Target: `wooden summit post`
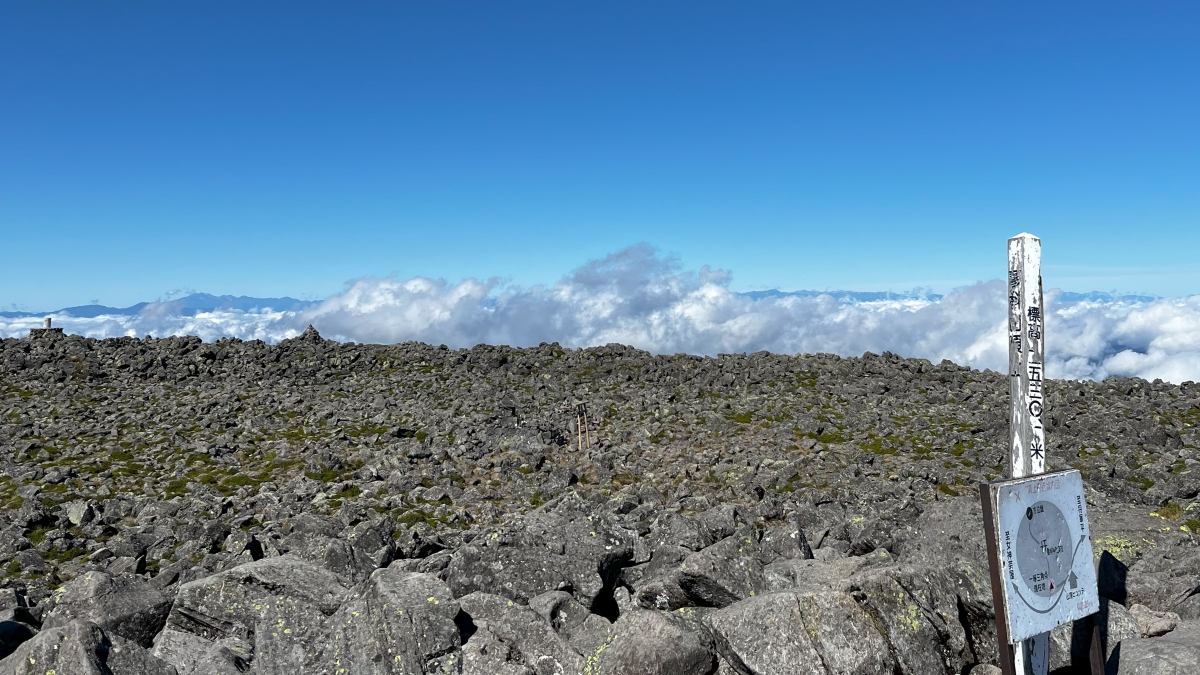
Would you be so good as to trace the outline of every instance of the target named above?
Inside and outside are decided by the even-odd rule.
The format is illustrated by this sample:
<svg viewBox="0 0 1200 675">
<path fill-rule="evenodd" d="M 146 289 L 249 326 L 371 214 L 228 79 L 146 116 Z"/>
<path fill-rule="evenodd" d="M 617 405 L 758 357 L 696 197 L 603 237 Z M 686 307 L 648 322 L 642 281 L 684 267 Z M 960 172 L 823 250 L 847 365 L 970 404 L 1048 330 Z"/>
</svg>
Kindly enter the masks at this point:
<svg viewBox="0 0 1200 675">
<path fill-rule="evenodd" d="M 1037 237 L 1024 232 L 1008 241 L 1009 270 L 1008 275 L 1010 408 L 1010 477 L 1016 478 L 1045 473 L 1045 436 L 1042 418 L 1044 406 L 1044 329 L 1042 305 L 1042 284 L 1040 272 L 1041 242 Z"/>
<path fill-rule="evenodd" d="M 1046 473 L 1046 446 L 1043 420 L 1045 399 L 1044 324 L 1040 270 L 1041 240 L 1024 232 L 1009 240 L 1008 298 L 1009 318 L 1010 437 L 1008 478 L 980 484 L 1001 669 L 1004 675 L 1048 675 L 1050 662 L 1049 632 L 1069 622 L 1085 621 L 1091 632 L 1088 660 L 1093 675 L 1102 675 L 1104 666 L 1096 613 L 1100 606 L 1087 514 L 1085 488 L 1081 472 L 1072 468 Z"/>
<path fill-rule="evenodd" d="M 1046 445 L 1043 421 L 1044 397 L 1044 336 L 1042 280 L 1040 275 L 1041 239 L 1027 233 L 1022 233 L 1008 240 L 1008 311 L 1010 406 L 1009 478 L 1020 478 L 1044 473 Z M 1014 645 L 1001 640 L 1001 660 L 1007 675 L 1047 675 L 1049 668 L 1049 633 L 1043 633 Z"/>
</svg>

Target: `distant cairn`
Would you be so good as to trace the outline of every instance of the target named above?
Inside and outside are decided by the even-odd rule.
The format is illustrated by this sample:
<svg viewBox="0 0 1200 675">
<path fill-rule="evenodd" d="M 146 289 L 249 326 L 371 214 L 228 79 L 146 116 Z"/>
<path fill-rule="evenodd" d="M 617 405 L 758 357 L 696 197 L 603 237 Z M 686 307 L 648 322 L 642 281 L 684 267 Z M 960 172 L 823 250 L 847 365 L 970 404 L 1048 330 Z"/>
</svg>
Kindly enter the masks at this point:
<svg viewBox="0 0 1200 675">
<path fill-rule="evenodd" d="M 52 327 L 52 317 L 45 317 L 42 328 L 34 328 L 30 330 L 29 337 L 31 339 L 56 337 L 64 335 L 62 327 Z"/>
</svg>

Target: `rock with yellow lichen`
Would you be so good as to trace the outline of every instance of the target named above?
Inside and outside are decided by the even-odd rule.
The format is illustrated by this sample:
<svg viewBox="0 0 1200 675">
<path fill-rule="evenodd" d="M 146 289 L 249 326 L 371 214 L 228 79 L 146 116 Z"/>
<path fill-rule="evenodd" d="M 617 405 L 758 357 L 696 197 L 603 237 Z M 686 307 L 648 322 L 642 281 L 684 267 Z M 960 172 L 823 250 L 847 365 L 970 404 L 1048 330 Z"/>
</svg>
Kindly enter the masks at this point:
<svg viewBox="0 0 1200 675">
<path fill-rule="evenodd" d="M 528 606 L 500 596 L 481 592 L 473 592 L 459 599 L 463 611 L 470 619 L 472 628 L 475 632 L 471 639 L 479 637 L 509 645 L 513 652 L 520 654 L 522 663 L 535 672 L 554 674 L 558 673 L 569 674 L 582 672 L 585 659 L 559 635 L 548 621 Z"/>
<path fill-rule="evenodd" d="M 590 653 L 607 639 L 611 632 L 611 623 L 608 619 L 592 613 L 576 601 L 570 594 L 563 591 L 551 591 L 538 596 L 530 600 L 529 607 L 549 623 L 556 633 L 582 654 Z"/>
<path fill-rule="evenodd" d="M 711 675 L 717 671 L 719 661 L 711 638 L 686 611 L 670 613 L 653 610 L 636 610 L 623 615 L 614 623 L 611 637 L 588 656 L 583 673 L 587 675 Z"/>
<path fill-rule="evenodd" d="M 177 675 L 176 669 L 170 664 L 157 658 L 141 647 L 116 635 L 109 634 L 96 624 L 85 620 L 76 620 L 63 625 L 47 629 L 24 643 L 12 654 L 0 662 L 0 675 Z"/>
<path fill-rule="evenodd" d="M 459 617 L 460 609 L 444 582 L 431 575 L 394 568 L 376 570 L 366 582 L 355 588 L 347 602 L 330 620 L 331 639 L 321 661 L 321 671 L 334 675 L 444 675 L 461 673 L 462 663 Z"/>
<path fill-rule="evenodd" d="M 488 632 L 481 632 L 463 646 L 463 668 L 462 675 L 535 675 L 535 672 L 524 664 L 523 655 L 511 645 L 505 642 Z"/>
<path fill-rule="evenodd" d="M 524 516 L 517 526 L 497 529 L 481 535 L 455 553 L 446 570 L 446 578 L 455 595 L 465 595 L 477 590 L 501 595 L 525 603 L 535 596 L 553 590 L 568 590 L 580 604 L 599 613 L 605 609 L 599 606 L 608 602 L 622 568 L 634 561 L 636 533 L 620 526 L 614 515 L 574 493 L 569 493 Z"/>
<path fill-rule="evenodd" d="M 43 629 L 65 625 L 76 619 L 85 619 L 97 624 L 108 632 L 135 642 L 146 648 L 152 647 L 154 637 L 163 627 L 171 607 L 171 599 L 141 577 L 133 575 L 113 576 L 103 572 L 93 571 L 84 574 L 69 582 L 55 592 L 47 601 L 48 610 L 43 619 Z"/>
<path fill-rule="evenodd" d="M 180 588 L 165 627 L 155 640 L 155 653 L 178 666 L 181 675 L 189 675 L 207 659 L 214 648 L 243 645 L 249 647 L 248 660 L 253 661 L 256 674 L 292 675 L 307 672 L 316 663 L 327 631 L 327 620 L 341 607 L 348 594 L 334 573 L 294 557 L 280 556 L 249 563 L 184 585 Z"/>
</svg>

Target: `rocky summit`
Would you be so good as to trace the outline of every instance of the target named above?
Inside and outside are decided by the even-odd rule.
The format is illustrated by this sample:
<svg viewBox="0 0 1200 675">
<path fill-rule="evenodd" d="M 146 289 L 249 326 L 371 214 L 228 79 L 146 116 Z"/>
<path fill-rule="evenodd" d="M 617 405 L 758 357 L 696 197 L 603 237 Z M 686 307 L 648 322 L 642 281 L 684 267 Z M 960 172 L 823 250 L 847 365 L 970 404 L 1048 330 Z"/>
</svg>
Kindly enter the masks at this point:
<svg viewBox="0 0 1200 675">
<path fill-rule="evenodd" d="M 616 344 L 587 349 L 365 345 L 324 340 L 312 330 L 280 343 L 188 338 L 95 340 L 46 332 L 0 344 L 0 674 L 575 675 L 963 674 L 996 672 L 997 646 L 977 484 L 1003 475 L 1008 434 L 1008 384 L 1005 375 L 886 354 L 657 356 Z M 1115 378 L 1100 382 L 1051 381 L 1047 397 L 1048 468 L 1078 467 L 1085 477 L 1102 601 L 1102 640 L 1111 673 L 1200 673 L 1200 400 L 1200 386 Z M 1084 672 L 1088 628 L 1063 625 L 1050 636 L 1053 673 Z"/>
</svg>

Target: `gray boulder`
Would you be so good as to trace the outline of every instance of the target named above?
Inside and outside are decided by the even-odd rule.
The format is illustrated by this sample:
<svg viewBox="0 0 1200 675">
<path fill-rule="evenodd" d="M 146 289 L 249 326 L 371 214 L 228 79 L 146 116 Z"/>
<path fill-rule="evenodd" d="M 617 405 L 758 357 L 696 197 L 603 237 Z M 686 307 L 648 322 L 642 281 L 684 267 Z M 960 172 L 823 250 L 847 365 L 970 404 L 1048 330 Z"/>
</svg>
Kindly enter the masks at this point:
<svg viewBox="0 0 1200 675">
<path fill-rule="evenodd" d="M 37 635 L 38 631 L 33 625 L 22 621 L 5 620 L 0 622 L 0 659 L 7 657 L 23 643 Z M 12 613 L 11 609 L 4 613 Z"/>
<path fill-rule="evenodd" d="M 87 620 L 98 625 L 111 635 L 118 635 L 147 648 L 152 646 L 154 638 L 161 630 L 171 609 L 171 601 L 157 588 L 140 577 L 128 576 L 112 576 L 104 572 L 92 571 L 83 574 L 67 583 L 47 600 L 48 610 L 43 619 L 43 628 L 61 627 L 77 619 Z"/>
<path fill-rule="evenodd" d="M 249 645 L 257 673 L 294 675 L 315 663 L 326 636 L 326 619 L 337 611 L 348 593 L 333 573 L 292 556 L 279 556 L 252 562 L 182 585 L 167 620 L 166 626 L 155 640 L 155 654 L 173 663 L 184 674 L 192 673 L 207 660 L 213 647 L 240 642 Z"/>
<path fill-rule="evenodd" d="M 282 542 L 290 554 L 326 569 L 335 574 L 343 585 L 348 587 L 365 581 L 379 566 L 371 551 L 366 551 L 344 539 L 305 533 L 293 533 Z"/>
<path fill-rule="evenodd" d="M 864 570 L 848 580 L 846 587 L 883 633 L 901 673 L 961 672 L 975 662 L 987 660 L 994 651 L 994 615 L 991 609 L 989 588 L 979 579 L 971 576 L 971 568 L 949 567 L 938 569 L 896 566 Z"/>
<path fill-rule="evenodd" d="M 726 504 L 715 507 L 696 517 L 692 517 L 669 513 L 663 515 L 654 523 L 650 537 L 653 546 L 679 546 L 696 552 L 708 547 L 725 538 L 733 535 L 738 528 L 753 520 L 736 505 Z"/>
<path fill-rule="evenodd" d="M 398 536 L 395 541 L 396 554 L 404 558 L 413 559 L 424 558 L 440 551 L 445 548 L 437 532 L 426 523 L 419 522 L 408 527 L 400 526 Z"/>
<path fill-rule="evenodd" d="M 671 611 L 683 608 L 696 606 L 694 602 L 683 589 L 680 584 L 680 575 L 676 569 L 651 577 L 639 582 L 636 586 L 635 600 L 638 606 L 645 609 L 655 609 L 661 611 Z"/>
<path fill-rule="evenodd" d="M 170 664 L 156 657 L 149 651 L 132 642 L 123 639 L 112 634 L 105 664 L 114 675 L 177 675 L 176 669 Z"/>
<path fill-rule="evenodd" d="M 562 591 L 551 591 L 532 598 L 528 606 L 544 619 L 557 632 L 568 631 L 582 623 L 589 612 L 573 598 L 570 593 Z"/>
<path fill-rule="evenodd" d="M 1074 665 L 1078 668 L 1087 667 L 1091 642 L 1090 626 L 1092 621 L 1098 622 L 1105 659 L 1110 658 L 1116 645 L 1126 640 L 1142 637 L 1137 618 L 1128 610 L 1117 602 L 1101 597 L 1099 612 L 1091 618 L 1062 625 L 1050 632 L 1050 653 L 1052 669 L 1063 668 Z"/>
<path fill-rule="evenodd" d="M 1188 609 L 1177 607 L 1195 595 L 1196 590 L 1200 590 L 1200 551 L 1192 546 L 1157 546 L 1143 554 L 1141 559 L 1129 568 L 1126 584 L 1126 597 L 1123 604 L 1131 608 L 1136 604 L 1146 605 L 1148 609 L 1160 611 L 1176 611 L 1181 614 L 1190 614 Z"/>
<path fill-rule="evenodd" d="M 1151 571 L 1138 568 L 1144 565 L 1138 565 L 1131 569 L 1127 581 L 1127 596 L 1125 603 L 1129 606 L 1139 604 L 1160 612 L 1170 611 L 1187 618 L 1200 618 L 1200 612 L 1197 607 L 1185 602 L 1194 596 L 1200 588 L 1200 576 L 1191 574 L 1180 574 L 1176 571 Z"/>
<path fill-rule="evenodd" d="M 462 649 L 462 675 L 537 675 L 527 667 L 521 654 L 504 641 L 485 631 L 475 634 Z"/>
<path fill-rule="evenodd" d="M 65 505 L 65 516 L 72 526 L 83 526 L 93 521 L 96 517 L 95 509 L 93 503 L 87 500 L 76 500 Z"/>
<path fill-rule="evenodd" d="M 2 588 L 0 591 L 0 611 L 12 609 L 20 607 L 26 607 L 27 603 L 24 594 L 16 589 L 12 588 Z"/>
<path fill-rule="evenodd" d="M 700 551 L 687 555 L 677 566 L 660 569 L 656 574 L 653 568 L 657 563 L 653 560 L 645 578 L 636 585 L 636 598 L 639 605 L 647 609 L 672 610 L 690 606 L 709 607 L 723 607 L 767 590 L 768 584 L 760 558 L 761 553 L 753 530 L 747 530 L 726 538 Z M 668 547 L 660 547 L 655 554 L 673 551 Z"/>
<path fill-rule="evenodd" d="M 812 635 L 805 628 L 799 601 L 795 593 L 782 592 L 769 594 L 734 604 L 707 617 L 707 623 L 717 641 L 718 648 L 726 661 L 735 664 L 738 672 L 758 675 L 789 672 L 798 674 L 827 675 Z"/>
<path fill-rule="evenodd" d="M 390 675 L 458 672 L 461 665 L 456 652 L 461 644 L 458 623 L 459 606 L 444 583 L 434 576 L 392 568 L 375 571 L 366 583 L 355 589 L 350 598 L 332 618 L 332 649 L 325 658 L 330 671 L 368 675 Z"/>
<path fill-rule="evenodd" d="M 10 523 L 0 523 L 0 562 L 7 562 L 15 557 L 17 553 L 30 547 L 30 542 L 23 536 L 23 532 L 20 527 Z"/>
<path fill-rule="evenodd" d="M 379 517 L 370 521 L 366 521 L 354 527 L 347 537 L 360 557 L 365 557 L 373 569 L 387 567 L 395 558 L 397 551 L 393 538 L 394 526 L 391 520 L 385 517 Z"/>
<path fill-rule="evenodd" d="M 929 504 L 904 534 L 897 533 L 896 551 L 901 561 L 915 567 L 937 568 L 954 561 L 961 561 L 986 571 L 988 563 L 981 510 L 977 498 L 958 498 Z"/>
<path fill-rule="evenodd" d="M 723 657 L 738 671 L 750 675 L 768 675 L 790 673 L 807 673 L 822 675 L 829 673 L 866 675 L 893 671 L 896 667 L 887 642 L 871 618 L 849 595 L 835 591 L 782 591 L 741 601 L 706 617 L 705 622 L 711 630 Z M 918 672 L 942 672 L 940 668 Z"/>
<path fill-rule="evenodd" d="M 240 675 L 249 671 L 251 667 L 250 655 L 243 649 L 239 649 L 235 646 L 216 645 L 207 652 L 204 660 L 193 673 L 193 675 Z"/>
<path fill-rule="evenodd" d="M 574 649 L 582 654 L 591 654 L 607 641 L 612 631 L 612 625 L 606 618 L 593 614 L 588 614 L 580 624 L 563 634 L 567 641 Z"/>
<path fill-rule="evenodd" d="M 1180 623 L 1175 630 L 1165 634 L 1160 639 L 1167 641 L 1175 642 L 1192 645 L 1200 645 L 1200 621 L 1193 620 Z"/>
<path fill-rule="evenodd" d="M 763 568 L 768 592 L 803 587 L 818 587 L 841 588 L 852 575 L 867 566 L 869 559 L 879 554 L 873 554 L 869 556 L 838 558 L 830 560 L 806 559 L 787 559 L 774 561 Z"/>
<path fill-rule="evenodd" d="M 797 524 L 793 523 L 788 525 L 768 528 L 762 533 L 759 543 L 760 559 L 765 565 L 778 560 L 799 559 L 812 559 L 814 555 L 810 544 L 803 530 Z"/>
<path fill-rule="evenodd" d="M 622 581 L 634 590 L 634 598 L 639 605 L 647 609 L 672 610 L 690 606 L 692 603 L 678 583 L 679 579 L 678 569 L 683 560 L 693 553 L 691 549 L 671 544 L 663 544 L 654 548 L 650 560 L 646 563 L 626 568 L 622 572 Z"/>
<path fill-rule="evenodd" d="M 669 613 L 652 610 L 638 610 L 622 615 L 613 626 L 612 635 L 592 653 L 587 656 L 587 675 L 713 675 L 718 670 L 718 659 L 708 638 L 686 615 L 695 611 L 684 609 L 679 612 Z"/>
<path fill-rule="evenodd" d="M 1121 641 L 1108 661 L 1107 671 L 1115 675 L 1194 675 L 1200 672 L 1200 645 L 1171 641 L 1160 638 L 1135 638 Z"/>
<path fill-rule="evenodd" d="M 311 513 L 302 513 L 289 520 L 292 532 L 310 536 L 320 536 L 330 538 L 336 538 L 344 527 L 336 519 Z"/>
<path fill-rule="evenodd" d="M 574 493 L 567 493 L 526 516 L 518 529 L 486 533 L 456 552 L 445 570 L 445 578 L 456 596 L 463 596 L 476 591 L 500 595 L 524 603 L 546 591 L 567 590 L 583 605 L 594 611 L 607 602 L 622 567 L 633 559 L 635 534 L 619 527 Z"/>
<path fill-rule="evenodd" d="M 174 630 L 168 627 L 156 638 L 153 654 L 157 657 L 172 664 L 177 668 L 179 675 L 229 675 L 248 671 L 253 664 L 253 646 L 244 640 L 234 637 L 223 638 L 214 642 L 190 633 Z"/>
<path fill-rule="evenodd" d="M 715 675 L 740 675 L 725 659 L 721 658 L 718 661 L 718 668 Z"/>
<path fill-rule="evenodd" d="M 64 625 L 44 630 L 35 637 L 25 642 L 0 663 L 0 675 L 45 675 L 50 672 L 59 675 L 176 675 L 176 668 L 155 657 L 135 643 L 108 634 L 98 625 L 86 620 L 76 620 Z"/>
<path fill-rule="evenodd" d="M 462 675 L 537 675 L 525 665 L 522 654 L 509 644 L 487 631 L 482 630 L 475 633 L 462 649 Z"/>
<path fill-rule="evenodd" d="M 487 640 L 497 640 L 509 646 L 512 654 L 519 654 L 521 662 L 527 667 L 540 675 L 563 674 L 568 675 L 582 672 L 585 666 L 585 659 L 559 636 L 548 621 L 531 608 L 500 596 L 475 591 L 459 599 L 461 608 L 479 632 L 468 641 L 468 645 L 477 636 Z"/>
<path fill-rule="evenodd" d="M 1175 630 L 1180 620 L 1180 616 L 1173 612 L 1159 612 L 1139 604 L 1134 604 L 1129 609 L 1130 614 L 1136 619 L 1142 637 L 1157 637 Z"/>
<path fill-rule="evenodd" d="M 761 563 L 758 559 L 759 547 L 751 531 L 728 537 L 699 552 L 693 554 L 684 559 L 679 569 L 679 585 L 696 606 L 723 607 L 766 590 L 766 581 Z"/>
<path fill-rule="evenodd" d="M 14 554 L 13 559 L 20 571 L 24 572 L 43 573 L 50 571 L 51 567 L 41 556 L 38 552 L 32 549 L 23 549 Z"/>
<path fill-rule="evenodd" d="M 611 630 L 611 623 L 603 617 L 591 613 L 581 605 L 568 593 L 561 591 L 553 591 L 533 598 L 529 606 L 551 625 L 556 632 L 581 654 L 587 654 L 593 651 L 608 638 Z"/>
</svg>

